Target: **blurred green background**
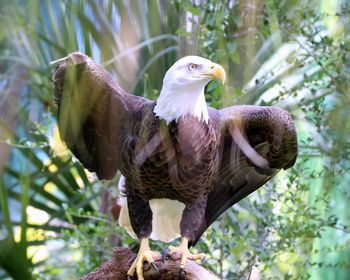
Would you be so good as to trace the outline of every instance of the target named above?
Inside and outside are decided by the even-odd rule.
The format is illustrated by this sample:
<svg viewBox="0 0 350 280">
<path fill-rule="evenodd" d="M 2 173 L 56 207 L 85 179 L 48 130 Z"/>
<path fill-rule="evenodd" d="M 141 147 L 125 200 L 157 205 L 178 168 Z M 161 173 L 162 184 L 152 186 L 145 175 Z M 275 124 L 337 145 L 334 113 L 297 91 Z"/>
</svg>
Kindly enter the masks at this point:
<svg viewBox="0 0 350 280">
<path fill-rule="evenodd" d="M 344 0 L 191 0 L 154 1 L 94 0 L 2 0 L 0 8 L 0 253 L 0 279 L 75 279 L 89 272 L 112 256 L 114 247 L 125 246 L 137 251 L 138 242 L 129 237 L 111 217 L 109 209 L 113 201 L 118 195 L 116 187 L 117 178 L 110 182 L 98 182 L 95 176 L 84 170 L 59 140 L 56 123 L 57 113 L 53 105 L 51 75 L 53 68 L 49 62 L 78 50 L 85 53 L 104 66 L 128 92 L 155 99 L 159 92 L 165 72 L 178 58 L 190 54 L 202 55 L 225 66 L 228 78 L 224 87 L 213 81 L 207 87 L 206 101 L 213 107 L 220 108 L 235 104 L 273 105 L 287 109 L 293 115 L 297 128 L 300 147 L 298 161 L 293 168 L 282 172 L 271 182 L 236 205 L 222 216 L 205 234 L 194 250 L 206 252 L 208 258 L 207 267 L 224 279 L 244 279 L 251 266 L 257 266 L 262 279 L 350 279 L 350 174 L 350 122 L 349 68 L 350 64 L 350 4 Z M 152 246 L 161 250 L 168 245 L 153 241 Z"/>
</svg>

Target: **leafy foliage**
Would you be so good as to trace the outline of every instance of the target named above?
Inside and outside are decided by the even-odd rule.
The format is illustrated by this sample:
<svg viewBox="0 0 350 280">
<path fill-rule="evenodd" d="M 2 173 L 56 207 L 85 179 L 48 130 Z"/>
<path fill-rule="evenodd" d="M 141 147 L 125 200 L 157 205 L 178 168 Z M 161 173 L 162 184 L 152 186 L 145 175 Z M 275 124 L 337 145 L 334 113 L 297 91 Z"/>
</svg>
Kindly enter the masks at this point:
<svg viewBox="0 0 350 280">
<path fill-rule="evenodd" d="M 53 107 L 50 61 L 77 50 L 84 52 L 103 64 L 128 91 L 154 99 L 158 95 L 164 73 L 176 59 L 176 55 L 198 54 L 223 64 L 229 77 L 226 87 L 211 82 L 207 88 L 207 100 L 211 106 L 219 108 L 235 104 L 273 105 L 286 108 L 295 116 L 300 144 L 299 160 L 293 168 L 278 175 L 276 179 L 236 205 L 209 229 L 194 250 L 203 251 L 208 255 L 207 267 L 226 279 L 244 279 L 252 264 L 257 266 L 263 279 L 349 279 L 350 223 L 346 207 L 349 203 L 349 94 L 349 6 L 326 1 L 228 1 L 208 0 L 198 5 L 189 0 L 157 1 L 120 1 L 106 0 L 27 1 L 17 0 L 0 6 L 2 26 L 9 27 L 0 31 L 0 74 L 2 78 L 0 100 L 1 137 L 0 154 L 6 163 L 0 184 L 1 203 L 0 222 L 0 265 L 5 275 L 16 279 L 75 278 L 86 273 L 107 259 L 113 252 L 113 246 L 127 246 L 136 250 L 137 243 L 115 224 L 108 211 L 110 198 L 114 195 L 116 182 L 98 182 L 92 174 L 88 174 L 60 143 L 55 128 L 56 111 Z M 44 244 L 50 248 L 50 257 L 44 262 L 30 254 L 30 248 L 38 248 Z M 32 221 L 32 209 L 39 209 L 46 219 Z M 162 251 L 165 245 L 154 241 L 152 247 Z M 60 244 L 58 249 L 51 242 Z"/>
</svg>

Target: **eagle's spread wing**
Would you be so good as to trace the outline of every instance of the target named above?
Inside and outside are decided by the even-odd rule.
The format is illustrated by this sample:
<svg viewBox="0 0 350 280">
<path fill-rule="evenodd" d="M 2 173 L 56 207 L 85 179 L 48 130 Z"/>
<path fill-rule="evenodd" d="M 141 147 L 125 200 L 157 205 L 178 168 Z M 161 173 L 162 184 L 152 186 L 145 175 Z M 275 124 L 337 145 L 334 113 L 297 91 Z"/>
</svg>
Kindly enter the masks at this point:
<svg viewBox="0 0 350 280">
<path fill-rule="evenodd" d="M 73 153 L 88 170 L 95 172 L 100 179 L 111 179 L 119 168 L 121 160 L 120 155 L 121 146 L 124 140 L 125 135 L 129 135 L 134 121 L 138 119 L 137 114 L 149 100 L 128 94 L 118 85 L 106 70 L 84 54 L 77 52 L 69 55 L 57 61 L 59 64 L 53 74 L 53 80 L 55 88 L 54 96 L 56 105 L 58 106 L 59 131 L 62 139 Z"/>
<path fill-rule="evenodd" d="M 190 245 L 194 245 L 207 228 L 226 210 L 239 201 L 257 189 L 269 180 L 281 169 L 286 169 L 292 166 L 296 160 L 297 150 L 297 139 L 294 125 L 289 114 L 285 111 L 281 109 L 273 107 L 247 106 L 233 106 L 219 111 L 221 130 L 221 164 L 217 181 L 211 193 L 209 193 L 205 215 L 203 222 L 196 233 L 196 240 Z"/>
</svg>

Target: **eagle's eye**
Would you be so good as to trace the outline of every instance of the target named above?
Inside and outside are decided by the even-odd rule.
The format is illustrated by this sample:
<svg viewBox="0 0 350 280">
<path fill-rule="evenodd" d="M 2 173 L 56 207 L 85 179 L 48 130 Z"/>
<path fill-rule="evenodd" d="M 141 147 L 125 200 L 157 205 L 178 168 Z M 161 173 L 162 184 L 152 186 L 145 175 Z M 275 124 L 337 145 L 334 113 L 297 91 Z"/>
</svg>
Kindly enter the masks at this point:
<svg viewBox="0 0 350 280">
<path fill-rule="evenodd" d="M 193 64 L 195 63 L 191 63 L 188 65 L 188 69 L 191 71 L 196 70 L 198 66 L 199 65 Z"/>
</svg>

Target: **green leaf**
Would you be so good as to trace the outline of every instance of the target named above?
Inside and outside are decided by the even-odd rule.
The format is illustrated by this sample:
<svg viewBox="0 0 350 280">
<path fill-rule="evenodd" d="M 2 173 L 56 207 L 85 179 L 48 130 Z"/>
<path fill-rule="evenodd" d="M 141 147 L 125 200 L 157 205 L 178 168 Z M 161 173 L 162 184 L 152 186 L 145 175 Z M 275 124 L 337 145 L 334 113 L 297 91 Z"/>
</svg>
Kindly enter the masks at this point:
<svg viewBox="0 0 350 280">
<path fill-rule="evenodd" d="M 185 30 L 184 28 L 181 28 L 177 29 L 176 33 L 178 36 L 182 36 L 184 37 L 189 36 L 193 36 L 193 33 L 185 31 Z"/>
<path fill-rule="evenodd" d="M 233 53 L 230 55 L 231 60 L 235 63 L 238 64 L 240 64 L 240 56 L 238 52 L 237 51 Z"/>
<path fill-rule="evenodd" d="M 199 9 L 198 10 L 195 6 L 191 5 L 188 5 L 186 8 L 188 12 L 189 12 L 197 16 L 200 16 L 201 13 Z"/>
<path fill-rule="evenodd" d="M 237 46 L 238 45 L 234 42 L 231 42 L 227 43 L 227 48 L 229 51 L 229 53 L 233 54 L 236 50 Z"/>
</svg>

